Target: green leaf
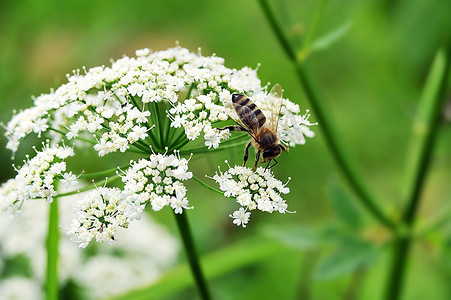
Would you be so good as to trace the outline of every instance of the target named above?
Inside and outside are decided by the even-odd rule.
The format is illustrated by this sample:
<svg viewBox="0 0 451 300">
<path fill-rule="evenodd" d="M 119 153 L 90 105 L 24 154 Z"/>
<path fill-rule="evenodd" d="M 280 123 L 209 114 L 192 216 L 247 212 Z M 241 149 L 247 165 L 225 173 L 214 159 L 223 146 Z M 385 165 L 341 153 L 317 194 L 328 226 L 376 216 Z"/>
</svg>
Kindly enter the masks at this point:
<svg viewBox="0 0 451 300">
<path fill-rule="evenodd" d="M 207 279 L 212 279 L 266 259 L 283 250 L 284 248 L 281 244 L 261 237 L 256 237 L 242 241 L 201 258 L 201 263 Z M 126 294 L 111 298 L 116 300 L 151 299 L 159 299 L 177 292 L 193 285 L 193 279 L 187 264 L 184 264 L 167 272 L 154 284 L 138 289 L 131 291 Z"/>
<path fill-rule="evenodd" d="M 316 248 L 325 243 L 325 233 L 323 230 L 314 228 L 304 227 L 297 225 L 288 225 L 284 226 L 269 226 L 263 227 L 262 232 L 263 235 L 270 237 L 279 241 L 283 244 L 290 247 L 300 249 L 311 249 Z"/>
<path fill-rule="evenodd" d="M 323 50 L 328 48 L 334 43 L 341 39 L 348 32 L 352 25 L 352 21 L 348 21 L 339 27 L 325 35 L 315 40 L 310 48 L 312 53 L 313 52 Z"/>
<path fill-rule="evenodd" d="M 368 242 L 354 239 L 353 241 L 348 240 L 348 242 L 326 256 L 319 264 L 315 272 L 315 279 L 329 279 L 353 272 L 359 268 L 367 266 L 375 261 L 380 251 L 380 249 Z"/>
<path fill-rule="evenodd" d="M 330 195 L 331 205 L 335 213 L 342 223 L 352 229 L 356 230 L 361 229 L 362 225 L 362 221 L 361 216 L 358 209 L 354 203 L 341 187 L 337 185 L 330 185 Z"/>
<path fill-rule="evenodd" d="M 422 186 L 423 186 L 434 144 L 436 134 L 440 120 L 440 112 L 445 98 L 444 93 L 446 86 L 450 65 L 445 51 L 440 49 L 435 56 L 433 63 L 428 75 L 426 83 L 423 90 L 418 109 L 413 125 L 413 133 L 411 142 L 407 156 L 406 171 L 405 197 L 409 204 L 405 211 L 403 219 L 408 222 L 411 222 L 418 204 Z"/>
<path fill-rule="evenodd" d="M 303 61 L 309 54 L 327 49 L 333 44 L 342 38 L 348 32 L 352 25 L 352 21 L 349 21 L 328 33 L 316 39 L 307 47 L 303 47 L 298 53 L 298 58 Z"/>
</svg>

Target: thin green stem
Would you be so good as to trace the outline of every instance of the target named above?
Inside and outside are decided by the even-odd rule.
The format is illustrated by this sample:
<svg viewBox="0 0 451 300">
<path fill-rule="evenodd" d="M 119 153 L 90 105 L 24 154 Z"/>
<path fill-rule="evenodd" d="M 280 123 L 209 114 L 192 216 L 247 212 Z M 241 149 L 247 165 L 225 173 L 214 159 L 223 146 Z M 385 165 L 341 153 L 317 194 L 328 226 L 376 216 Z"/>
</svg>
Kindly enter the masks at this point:
<svg viewBox="0 0 451 300">
<path fill-rule="evenodd" d="M 170 137 L 171 127 L 171 121 L 169 117 L 169 112 L 168 112 L 170 105 L 168 102 L 165 102 L 166 106 L 165 114 L 166 114 L 165 122 L 164 139 L 164 144 L 168 146 L 170 141 L 171 135 Z"/>
<path fill-rule="evenodd" d="M 158 103 L 154 102 L 152 103 L 154 111 L 156 115 L 156 127 L 157 131 L 159 134 L 159 142 L 160 148 L 164 147 L 165 146 L 164 141 L 163 130 L 162 125 L 162 121 L 160 113 L 160 109 Z"/>
<path fill-rule="evenodd" d="M 125 169 L 129 167 L 130 165 L 129 163 L 120 166 L 97 172 L 87 173 L 85 173 L 81 175 L 80 176 L 81 179 L 90 179 L 100 177 L 110 176 L 111 175 L 116 174 L 116 171 Z"/>
<path fill-rule="evenodd" d="M 59 244 L 59 226 L 58 205 L 58 201 L 55 197 L 49 207 L 49 218 L 47 240 L 46 239 L 47 256 L 46 279 L 45 283 L 46 295 L 46 299 L 53 300 L 57 300 L 59 296 L 58 273 Z"/>
<path fill-rule="evenodd" d="M 187 155 L 192 154 L 205 153 L 216 152 L 226 150 L 232 148 L 239 147 L 237 146 L 242 146 L 248 143 L 248 141 L 246 140 L 238 143 L 228 144 L 227 144 L 217 148 L 209 149 L 208 148 L 208 147 L 203 146 L 191 149 L 180 151 L 180 155 Z"/>
<path fill-rule="evenodd" d="M 234 142 L 238 140 L 244 140 L 249 141 L 250 139 L 249 135 L 247 134 L 240 134 L 238 135 L 237 135 L 221 142 L 222 145 L 228 144 L 229 143 Z"/>
<path fill-rule="evenodd" d="M 149 136 L 148 136 L 151 141 L 151 142 L 155 148 L 160 149 L 162 148 L 162 146 L 160 142 L 157 138 L 156 136 L 151 129 L 150 131 L 149 129 Z M 149 128 L 153 128 L 157 127 L 157 121 L 154 113 L 151 112 L 150 119 L 149 117 L 148 122 Z M 153 106 L 152 103 L 146 103 L 146 105 Z"/>
<path fill-rule="evenodd" d="M 186 136 L 184 132 L 182 132 L 177 138 L 171 146 L 171 149 L 179 149 L 185 145 L 190 141 Z"/>
<path fill-rule="evenodd" d="M 187 256 L 191 271 L 196 283 L 200 295 L 203 300 L 207 300 L 211 299 L 211 298 L 205 278 L 200 265 L 199 258 L 195 248 L 190 228 L 187 217 L 186 209 L 182 214 L 174 214 L 177 224 L 180 233 L 182 238 L 185 250 Z"/>
<path fill-rule="evenodd" d="M 296 55 L 291 46 L 281 27 L 277 21 L 275 16 L 270 7 L 267 1 L 268 0 L 258 0 L 267 20 L 268 21 L 278 40 L 283 49 L 289 58 L 290 60 L 295 61 L 296 59 Z"/>
<path fill-rule="evenodd" d="M 415 223 L 415 219 L 428 170 L 440 122 L 440 112 L 443 104 L 448 74 L 450 69 L 451 47 L 450 46 L 447 53 L 441 49 L 436 55 L 423 92 L 416 118 L 414 124 L 414 134 L 407 163 L 407 173 L 406 195 L 407 205 L 402 217 L 402 221 L 407 230 L 411 230 Z M 412 242 L 412 235 L 408 234 L 397 237 L 394 244 L 393 261 L 388 279 L 386 293 L 386 299 L 391 299 L 396 300 L 401 298 L 404 279 L 409 255 Z"/>
<path fill-rule="evenodd" d="M 198 178 L 194 176 L 193 175 L 193 179 L 201 185 L 211 191 L 221 196 L 224 196 L 224 193 L 210 186 L 202 181 Z"/>
<path fill-rule="evenodd" d="M 304 89 L 306 95 L 314 111 L 324 135 L 325 140 L 336 162 L 352 188 L 357 195 L 360 202 L 379 222 L 391 230 L 396 232 L 396 224 L 386 216 L 376 203 L 377 202 L 370 193 L 364 183 L 361 176 L 356 171 L 346 153 L 349 153 L 345 149 L 338 136 L 333 129 L 337 127 L 332 124 L 331 119 L 327 114 L 323 104 L 324 102 L 315 88 L 309 76 L 303 61 L 299 61 L 286 37 L 285 36 L 281 27 L 277 21 L 266 0 L 258 0 L 267 19 L 286 54 L 293 64 L 298 78 Z"/>
<path fill-rule="evenodd" d="M 87 139 L 77 136 L 76 138 L 75 136 L 75 139 L 92 144 L 97 144 L 97 142 L 96 141 Z M 49 127 L 48 129 L 52 131 L 56 132 L 62 135 L 62 136 L 66 136 L 67 133 L 64 132 L 55 128 Z"/>
<path fill-rule="evenodd" d="M 95 182 L 93 185 L 89 185 L 77 190 L 72 191 L 60 194 L 57 195 L 53 197 L 54 199 L 63 197 L 70 196 L 83 192 L 91 190 L 97 187 L 98 186 L 102 186 L 106 183 L 110 183 L 115 181 L 121 178 L 119 175 L 113 175 L 115 176 L 108 177 L 102 180 Z"/>
<path fill-rule="evenodd" d="M 129 95 L 129 96 L 134 106 L 139 109 L 138 103 L 137 102 L 135 98 L 130 94 Z"/>
</svg>

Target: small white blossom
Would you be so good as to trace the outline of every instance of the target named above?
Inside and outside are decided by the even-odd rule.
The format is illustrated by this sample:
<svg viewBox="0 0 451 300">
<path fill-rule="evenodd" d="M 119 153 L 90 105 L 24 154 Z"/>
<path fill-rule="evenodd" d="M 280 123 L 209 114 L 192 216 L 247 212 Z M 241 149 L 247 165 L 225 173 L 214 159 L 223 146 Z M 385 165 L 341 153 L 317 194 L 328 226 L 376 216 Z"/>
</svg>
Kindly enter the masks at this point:
<svg viewBox="0 0 451 300">
<path fill-rule="evenodd" d="M 60 182 L 64 184 L 66 188 L 77 185 L 78 183 L 77 179 L 78 177 L 71 172 L 67 173 L 62 174 L 63 179 L 60 179 Z"/>
<path fill-rule="evenodd" d="M 251 213 L 250 212 L 246 212 L 244 208 L 240 206 L 239 210 L 233 212 L 233 214 L 229 215 L 230 217 L 234 219 L 232 223 L 238 225 L 236 226 L 241 226 L 246 227 L 247 222 L 248 223 L 250 216 Z"/>
</svg>

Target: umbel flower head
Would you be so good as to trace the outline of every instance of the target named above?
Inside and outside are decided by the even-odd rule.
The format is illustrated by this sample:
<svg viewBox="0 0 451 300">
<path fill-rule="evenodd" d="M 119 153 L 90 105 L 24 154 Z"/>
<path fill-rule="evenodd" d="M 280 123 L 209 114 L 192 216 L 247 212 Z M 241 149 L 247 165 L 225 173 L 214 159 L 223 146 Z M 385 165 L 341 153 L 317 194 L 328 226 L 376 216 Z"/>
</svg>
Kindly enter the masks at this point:
<svg viewBox="0 0 451 300">
<path fill-rule="evenodd" d="M 247 67 L 238 70 L 225 67 L 223 58 L 215 56 L 203 56 L 178 46 L 164 51 L 153 52 L 148 49 L 137 50 L 136 57 L 123 57 L 110 65 L 78 70 L 67 76 L 68 82 L 49 92 L 34 98 L 33 106 L 15 114 L 6 127 L 7 147 L 15 153 L 26 136 L 33 134 L 50 140 L 34 158 L 27 158 L 23 166 L 17 169 L 18 175 L 0 187 L 0 207 L 13 212 L 22 207 L 25 202 L 34 199 L 43 199 L 50 202 L 56 197 L 61 197 L 54 183 L 60 182 L 67 186 L 77 182 L 77 174 L 82 173 L 80 162 L 90 159 L 78 159 L 85 152 L 80 149 L 88 147 L 94 149 L 101 158 L 115 152 L 133 153 L 128 165 L 119 167 L 112 159 L 112 172 L 105 176 L 121 178 L 122 186 L 96 188 L 95 184 L 89 185 L 93 190 L 89 197 L 81 199 L 75 206 L 74 227 L 70 231 L 78 235 L 84 246 L 91 240 L 114 240 L 114 232 L 138 217 L 142 210 L 148 205 L 156 212 L 167 206 L 179 214 L 190 207 L 184 182 L 193 176 L 188 170 L 188 159 L 182 157 L 191 154 L 189 146 L 197 142 L 195 156 L 224 144 L 235 145 L 237 139 L 231 138 L 230 130 L 217 130 L 225 125 L 233 124 L 228 112 L 233 93 L 246 94 L 266 115 L 270 112 L 272 104 L 266 86 L 262 86 L 255 70 Z M 277 132 L 280 142 L 290 146 L 305 143 L 306 138 L 314 135 L 310 129 L 309 112 L 301 113 L 299 106 L 283 98 Z M 284 189 L 276 191 L 268 196 L 271 204 L 255 198 L 251 199 L 259 210 L 285 212 L 285 204 L 276 194 L 283 193 Z M 242 177 L 270 179 L 259 168 L 254 176 L 250 170 L 234 168 L 223 174 Z M 250 211 L 254 207 L 244 199 L 248 194 L 225 194 L 242 198 L 243 207 Z M 97 178 L 85 172 L 81 177 L 90 181 Z M 73 165 L 65 160 L 68 156 L 75 156 Z M 247 211 L 239 225 L 246 224 Z M 262 192 L 259 197 L 267 197 Z"/>
</svg>

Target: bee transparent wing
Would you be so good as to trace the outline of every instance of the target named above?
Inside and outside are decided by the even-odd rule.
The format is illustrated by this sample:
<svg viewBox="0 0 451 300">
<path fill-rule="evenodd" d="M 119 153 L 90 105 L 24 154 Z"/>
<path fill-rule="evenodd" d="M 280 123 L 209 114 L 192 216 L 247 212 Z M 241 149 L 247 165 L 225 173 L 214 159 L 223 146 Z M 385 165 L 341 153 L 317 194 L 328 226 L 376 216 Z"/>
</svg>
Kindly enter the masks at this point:
<svg viewBox="0 0 451 300">
<path fill-rule="evenodd" d="M 281 85 L 277 83 L 277 84 L 274 85 L 269 94 L 269 99 L 272 104 L 271 105 L 271 109 L 269 123 L 271 128 L 277 133 L 278 123 L 283 102 L 283 93 L 284 91 Z"/>
<path fill-rule="evenodd" d="M 232 118 L 232 120 L 236 121 L 237 118 L 238 120 L 238 115 L 236 113 L 234 107 L 233 109 L 232 101 L 224 101 L 223 104 L 224 109 L 225 107 L 225 111 L 230 118 Z"/>
<path fill-rule="evenodd" d="M 232 102 L 231 101 L 229 102 L 224 102 L 223 105 L 225 109 L 228 116 L 238 125 L 243 127 L 247 129 L 247 128 L 241 121 L 233 106 Z"/>
</svg>

